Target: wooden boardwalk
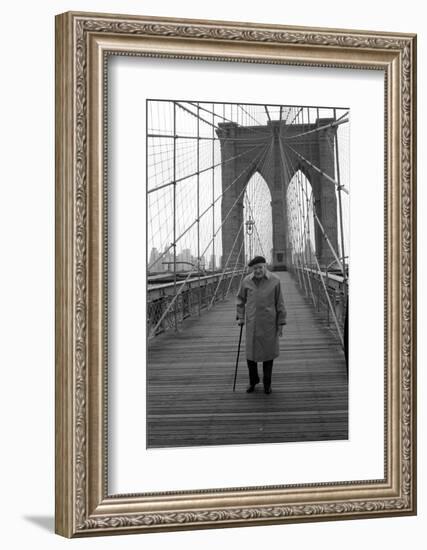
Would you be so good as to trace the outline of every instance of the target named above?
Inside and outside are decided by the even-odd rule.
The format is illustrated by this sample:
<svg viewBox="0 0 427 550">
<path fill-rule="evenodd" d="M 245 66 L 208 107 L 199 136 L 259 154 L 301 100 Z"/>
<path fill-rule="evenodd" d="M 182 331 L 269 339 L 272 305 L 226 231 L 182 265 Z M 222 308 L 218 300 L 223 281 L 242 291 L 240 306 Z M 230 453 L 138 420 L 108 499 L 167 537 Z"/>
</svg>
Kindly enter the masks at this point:
<svg viewBox="0 0 427 550">
<path fill-rule="evenodd" d="M 340 440 L 348 438 L 348 389 L 346 369 L 343 351 L 324 324 L 319 320 L 288 272 L 275 272 L 281 280 L 288 315 L 283 337 L 280 341 L 280 355 L 274 362 L 272 378 L 272 394 L 264 395 L 262 383 L 262 364 L 258 365 L 261 382 L 252 394 L 247 394 L 248 376 L 243 335 L 236 387 L 236 392 L 232 391 L 239 332 L 235 317 L 235 305 L 232 299 L 218 304 L 211 310 L 196 318 L 187 320 L 179 333 L 172 332 L 156 337 L 150 344 L 148 352 L 147 387 L 147 444 L 148 448 L 212 445 L 331 440 Z"/>
</svg>

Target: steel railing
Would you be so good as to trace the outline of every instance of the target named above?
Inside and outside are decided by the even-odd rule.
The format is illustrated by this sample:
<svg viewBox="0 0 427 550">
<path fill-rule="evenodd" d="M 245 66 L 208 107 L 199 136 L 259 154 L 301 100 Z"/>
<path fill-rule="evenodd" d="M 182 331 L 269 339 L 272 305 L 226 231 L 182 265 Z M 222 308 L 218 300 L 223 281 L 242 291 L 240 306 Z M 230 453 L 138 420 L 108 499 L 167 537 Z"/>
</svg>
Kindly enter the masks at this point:
<svg viewBox="0 0 427 550">
<path fill-rule="evenodd" d="M 340 274 L 325 270 L 319 270 L 314 268 L 293 266 L 290 270 L 301 289 L 313 305 L 314 309 L 325 322 L 327 327 L 331 329 L 344 347 L 344 340 L 345 320 L 348 301 L 348 277 L 344 277 Z"/>
<path fill-rule="evenodd" d="M 183 282 L 177 281 L 176 287 L 174 282 L 159 284 L 149 284 L 147 291 L 147 334 L 152 337 L 171 329 L 177 330 L 187 318 L 198 315 L 220 301 L 225 300 L 230 293 L 236 295 L 245 270 L 239 270 L 215 273 L 211 275 L 190 277 Z M 180 289 L 176 295 L 175 287 Z"/>
</svg>

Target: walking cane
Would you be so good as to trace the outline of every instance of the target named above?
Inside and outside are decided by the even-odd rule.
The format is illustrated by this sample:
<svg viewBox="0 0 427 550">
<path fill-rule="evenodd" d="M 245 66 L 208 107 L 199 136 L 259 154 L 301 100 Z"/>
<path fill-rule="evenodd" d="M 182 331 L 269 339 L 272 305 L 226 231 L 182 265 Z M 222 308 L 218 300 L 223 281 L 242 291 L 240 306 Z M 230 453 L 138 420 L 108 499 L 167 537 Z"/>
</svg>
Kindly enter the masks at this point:
<svg viewBox="0 0 427 550">
<path fill-rule="evenodd" d="M 243 326 L 243 324 L 241 324 L 240 327 L 240 335 L 239 340 L 237 357 L 236 361 L 235 374 L 234 378 L 233 393 L 235 390 L 236 381 L 237 375 L 238 363 L 239 359 L 241 342 Z"/>
</svg>

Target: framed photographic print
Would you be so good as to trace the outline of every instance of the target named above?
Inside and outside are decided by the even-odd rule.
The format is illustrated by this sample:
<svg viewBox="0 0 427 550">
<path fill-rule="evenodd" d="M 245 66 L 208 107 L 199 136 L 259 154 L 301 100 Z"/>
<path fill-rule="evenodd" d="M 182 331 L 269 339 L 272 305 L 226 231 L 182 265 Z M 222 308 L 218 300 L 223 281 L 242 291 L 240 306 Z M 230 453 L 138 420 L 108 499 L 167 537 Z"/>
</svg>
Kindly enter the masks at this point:
<svg viewBox="0 0 427 550">
<path fill-rule="evenodd" d="M 416 514 L 416 329 L 416 193 L 416 36 L 407 34 L 68 12 L 56 17 L 56 533 L 68 537 L 406 515 Z"/>
</svg>

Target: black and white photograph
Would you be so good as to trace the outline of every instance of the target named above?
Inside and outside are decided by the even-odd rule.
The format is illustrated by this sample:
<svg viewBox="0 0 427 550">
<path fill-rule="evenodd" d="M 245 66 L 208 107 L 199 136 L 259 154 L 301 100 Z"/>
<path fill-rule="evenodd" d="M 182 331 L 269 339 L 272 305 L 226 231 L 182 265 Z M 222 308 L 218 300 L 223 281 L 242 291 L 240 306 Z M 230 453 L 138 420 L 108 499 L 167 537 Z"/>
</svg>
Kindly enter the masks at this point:
<svg viewBox="0 0 427 550">
<path fill-rule="evenodd" d="M 349 393 L 348 308 L 350 263 L 349 236 L 350 188 L 350 109 L 342 105 L 292 105 L 209 102 L 198 99 L 152 99 L 146 101 L 147 289 L 146 448 L 162 448 L 346 440 L 349 436 L 348 397 Z"/>
<path fill-rule="evenodd" d="M 2 394 L 2 547 L 6 550 L 85 550 L 92 548 L 131 550 L 263 550 L 267 548 L 334 550 L 419 550 L 425 547 L 427 479 L 423 471 L 427 446 L 424 364 L 427 360 L 427 294 L 422 287 L 427 275 L 427 196 L 424 181 L 427 111 L 421 98 L 426 80 L 426 21 L 422 2 L 262 1 L 82 0 L 37 2 L 19 1 L 3 3 L 2 168 Z"/>
</svg>

